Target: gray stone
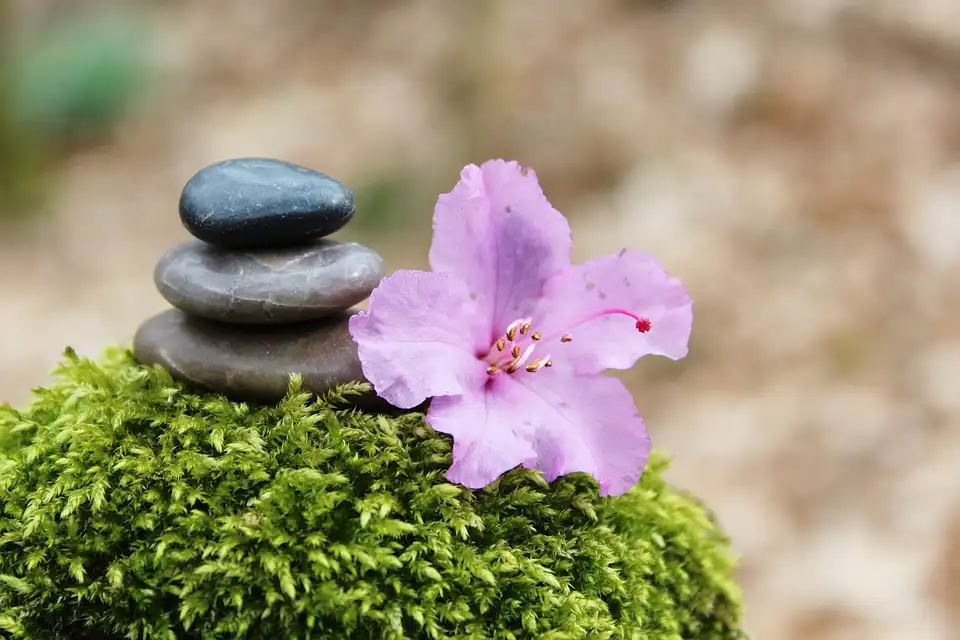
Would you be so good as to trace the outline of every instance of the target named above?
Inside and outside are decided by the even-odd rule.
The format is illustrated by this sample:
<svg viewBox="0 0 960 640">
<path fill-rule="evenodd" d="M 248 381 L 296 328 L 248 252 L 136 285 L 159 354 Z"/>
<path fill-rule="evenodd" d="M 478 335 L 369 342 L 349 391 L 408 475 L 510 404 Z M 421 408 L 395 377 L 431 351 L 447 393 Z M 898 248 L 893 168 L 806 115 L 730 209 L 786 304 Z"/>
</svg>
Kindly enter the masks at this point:
<svg viewBox="0 0 960 640">
<path fill-rule="evenodd" d="M 346 225 L 355 213 L 355 200 L 351 191 L 338 181 L 324 174 L 288 162 L 264 158 L 240 158 L 218 162 L 199 171 L 186 183 L 179 201 L 180 218 L 187 230 L 198 239 L 226 248 L 275 247 L 302 243 L 329 235 Z"/>
<path fill-rule="evenodd" d="M 359 244 L 321 240 L 312 244 L 274 249 L 224 250 L 202 242 L 193 241 L 178 245 L 162 257 L 154 271 L 155 284 L 163 297 L 173 306 L 193 315 L 234 324 L 278 324 L 318 319 L 343 310 L 366 299 L 384 276 L 384 263 L 377 253 Z"/>
<path fill-rule="evenodd" d="M 302 374 L 305 389 L 320 394 L 339 384 L 364 380 L 356 346 L 348 332 L 349 312 L 317 321 L 281 326 L 243 326 L 223 324 L 189 316 L 176 309 L 170 309 L 147 320 L 138 330 L 134 339 L 134 356 L 142 364 L 160 364 L 177 380 L 239 400 L 272 403 L 286 396 L 290 373 Z"/>
</svg>

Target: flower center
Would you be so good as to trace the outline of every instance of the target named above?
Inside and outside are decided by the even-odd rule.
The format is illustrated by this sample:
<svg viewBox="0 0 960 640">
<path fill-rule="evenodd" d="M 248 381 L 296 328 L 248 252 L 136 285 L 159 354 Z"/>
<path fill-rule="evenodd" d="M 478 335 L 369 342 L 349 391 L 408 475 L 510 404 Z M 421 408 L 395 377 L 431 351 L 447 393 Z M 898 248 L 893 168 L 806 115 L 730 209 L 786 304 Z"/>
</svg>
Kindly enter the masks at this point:
<svg viewBox="0 0 960 640">
<path fill-rule="evenodd" d="M 504 334 L 493 343 L 483 360 L 488 363 L 487 374 L 493 376 L 502 373 L 513 374 L 521 370 L 531 373 L 553 366 L 552 357 L 549 353 L 540 358 L 532 358 L 539 343 L 550 342 L 558 337 L 561 344 L 566 344 L 574 340 L 566 331 L 601 317 L 611 315 L 623 315 L 635 319 L 635 326 L 639 333 L 648 333 L 653 325 L 648 318 L 639 316 L 626 309 L 618 308 L 608 308 L 589 314 L 573 323 L 564 331 L 544 338 L 541 332 L 533 330 L 533 320 L 529 318 L 518 319 L 509 324 Z"/>
</svg>

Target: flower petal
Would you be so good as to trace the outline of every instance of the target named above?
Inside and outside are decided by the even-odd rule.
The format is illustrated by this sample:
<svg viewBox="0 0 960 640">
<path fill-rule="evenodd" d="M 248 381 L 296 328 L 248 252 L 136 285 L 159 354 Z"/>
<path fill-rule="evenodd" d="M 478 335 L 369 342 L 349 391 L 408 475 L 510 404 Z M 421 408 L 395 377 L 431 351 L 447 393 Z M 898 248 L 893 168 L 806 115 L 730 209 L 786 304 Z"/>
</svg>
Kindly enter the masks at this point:
<svg viewBox="0 0 960 640">
<path fill-rule="evenodd" d="M 628 369 L 641 357 L 648 354 L 661 355 L 675 360 L 686 356 L 692 325 L 692 301 L 678 279 L 670 277 L 651 255 L 625 249 L 619 253 L 593 260 L 566 270 L 547 283 L 541 305 L 534 317 L 537 330 L 556 339 L 559 335 L 568 334 L 573 340 L 564 344 L 545 344 L 537 349 L 551 349 L 556 366 L 567 367 L 584 374 L 597 373 L 606 369 Z M 607 309 L 627 309 L 650 321 L 650 329 L 645 334 L 638 331 L 635 319 L 617 314 L 605 315 L 577 325 L 584 318 Z"/>
<path fill-rule="evenodd" d="M 453 464 L 447 474 L 448 479 L 471 488 L 481 488 L 517 465 L 540 469 L 548 481 L 573 472 L 588 472 L 598 481 L 602 495 L 622 494 L 634 486 L 641 476 L 651 449 L 650 439 L 630 393 L 619 380 L 601 375 L 582 376 L 566 371 L 543 369 L 535 373 L 497 376 L 487 387 L 486 393 L 433 399 L 426 419 L 436 431 L 452 435 L 454 439 Z"/>
<path fill-rule="evenodd" d="M 471 293 L 476 295 L 483 313 L 491 326 L 490 340 L 502 333 L 511 321 L 531 315 L 546 281 L 560 270 L 569 266 L 572 241 L 570 228 L 564 216 L 554 209 L 544 196 L 534 172 L 515 163 L 492 159 L 481 166 L 469 165 L 462 170 L 460 181 L 451 192 L 440 196 L 434 212 L 434 237 L 430 252 L 430 262 L 432 270 L 454 274 L 466 283 Z"/>
<path fill-rule="evenodd" d="M 448 480 L 470 488 L 479 489 L 491 483 L 508 470 L 522 464 L 536 462 L 536 453 L 533 448 L 534 430 L 517 412 L 525 395 L 517 384 L 500 385 L 499 381 L 480 390 L 474 390 L 458 396 L 440 397 L 432 399 L 425 419 L 435 431 L 453 436 L 453 463 L 446 475 Z"/>
<path fill-rule="evenodd" d="M 450 275 L 402 269 L 385 278 L 371 295 L 368 312 L 363 312 L 350 318 L 349 330 L 357 345 L 364 375 L 373 385 L 379 396 L 400 409 L 415 407 L 429 397 L 460 394 L 473 387 L 482 387 L 486 376 L 484 363 L 476 357 L 480 349 L 486 350 L 474 303 L 463 283 Z"/>
</svg>

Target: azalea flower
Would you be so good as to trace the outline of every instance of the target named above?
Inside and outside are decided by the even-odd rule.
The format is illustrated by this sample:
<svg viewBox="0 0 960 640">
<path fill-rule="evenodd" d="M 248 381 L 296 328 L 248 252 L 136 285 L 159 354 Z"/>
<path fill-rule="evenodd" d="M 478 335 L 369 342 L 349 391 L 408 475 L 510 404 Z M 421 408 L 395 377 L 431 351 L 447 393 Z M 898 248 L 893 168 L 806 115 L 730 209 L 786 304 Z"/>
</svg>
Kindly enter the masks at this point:
<svg viewBox="0 0 960 640">
<path fill-rule="evenodd" d="M 643 355 L 655 354 L 674 359 L 685 357 L 692 323 L 692 302 L 682 286 L 649 255 L 628 249 L 574 267 L 570 261 L 572 237 L 568 221 L 546 200 L 534 172 L 513 162 L 494 160 L 465 167 L 454 190 L 439 197 L 434 214 L 434 235 L 429 257 L 432 271 L 401 270 L 384 279 L 371 296 L 368 310 L 351 318 L 349 328 L 358 348 L 364 374 L 381 397 L 398 408 L 412 408 L 432 398 L 425 418 L 434 430 L 453 437 L 453 461 L 446 478 L 470 488 L 482 488 L 516 466 L 540 470 L 548 481 L 572 472 L 587 472 L 597 480 L 602 495 L 622 494 L 638 483 L 652 446 L 631 394 L 619 380 L 602 374 L 605 369 L 628 369 Z"/>
</svg>

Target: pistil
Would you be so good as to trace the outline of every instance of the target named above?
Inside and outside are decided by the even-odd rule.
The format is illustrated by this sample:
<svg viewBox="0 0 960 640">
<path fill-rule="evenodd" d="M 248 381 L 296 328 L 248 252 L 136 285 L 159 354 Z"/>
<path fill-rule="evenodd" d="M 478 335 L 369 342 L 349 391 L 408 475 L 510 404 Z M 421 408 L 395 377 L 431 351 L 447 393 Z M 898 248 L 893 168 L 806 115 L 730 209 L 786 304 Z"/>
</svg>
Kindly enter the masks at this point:
<svg viewBox="0 0 960 640">
<path fill-rule="evenodd" d="M 522 369 L 533 374 L 541 369 L 553 366 L 553 361 L 550 355 L 529 361 L 539 342 L 549 342 L 559 336 L 559 342 L 563 344 L 569 343 L 574 339 L 567 332 L 590 321 L 609 315 L 623 315 L 634 319 L 637 332 L 646 333 L 652 329 L 652 323 L 648 318 L 640 316 L 626 309 L 618 308 L 608 308 L 587 315 L 568 326 L 565 330 L 544 338 L 540 331 L 533 331 L 533 319 L 527 318 L 517 319 L 509 324 L 504 335 L 497 339 L 491 347 L 485 359 L 490 364 L 485 371 L 490 376 L 503 372 L 512 374 Z M 529 343 L 525 346 L 520 343 L 529 338 Z M 509 356 L 503 353 L 509 347 Z"/>
</svg>

